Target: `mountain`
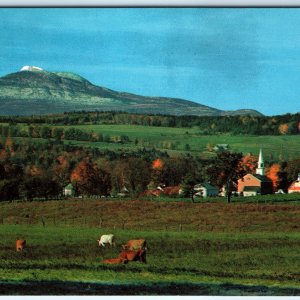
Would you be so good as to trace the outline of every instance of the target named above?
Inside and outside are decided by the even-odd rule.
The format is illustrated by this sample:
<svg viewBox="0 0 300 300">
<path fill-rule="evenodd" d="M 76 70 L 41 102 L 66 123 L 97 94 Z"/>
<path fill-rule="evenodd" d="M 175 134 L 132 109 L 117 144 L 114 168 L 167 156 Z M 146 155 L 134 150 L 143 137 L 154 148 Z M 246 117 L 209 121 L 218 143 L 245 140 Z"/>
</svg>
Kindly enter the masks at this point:
<svg viewBox="0 0 300 300">
<path fill-rule="evenodd" d="M 190 101 L 181 99 L 164 97 L 150 97 L 121 92 L 114 91 L 104 87 L 97 86 L 77 74 L 65 72 L 49 72 L 37 67 L 31 67 L 27 66 L 19 72 L 9 74 L 0 78 L 0 115 L 22 115 L 45 114 L 58 113 L 81 110 L 90 111 L 94 110 L 103 111 L 123 111 L 135 113 L 167 114 L 170 115 L 188 115 L 209 116 L 245 114 L 258 115 L 262 115 L 254 110 L 224 111 Z"/>
</svg>

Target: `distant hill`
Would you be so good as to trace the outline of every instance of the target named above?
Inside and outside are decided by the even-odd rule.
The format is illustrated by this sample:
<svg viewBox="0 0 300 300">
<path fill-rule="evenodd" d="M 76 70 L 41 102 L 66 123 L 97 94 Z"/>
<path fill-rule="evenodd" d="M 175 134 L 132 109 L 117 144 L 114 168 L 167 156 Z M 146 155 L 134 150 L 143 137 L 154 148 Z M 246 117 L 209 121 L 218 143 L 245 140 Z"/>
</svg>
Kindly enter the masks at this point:
<svg viewBox="0 0 300 300">
<path fill-rule="evenodd" d="M 98 110 L 99 111 L 122 111 L 134 113 L 180 115 L 215 116 L 228 115 L 248 115 L 263 116 L 257 111 L 249 109 L 243 109 L 236 111 L 224 111 L 190 101 L 182 99 L 163 97 L 153 97 L 141 96 L 124 92 L 119 92 L 103 87 L 97 86 L 77 74 L 65 72 L 48 72 L 36 67 L 27 67 L 19 72 L 9 74 L 0 78 L 0 115 L 26 115 L 58 113 L 83 110 L 88 111 Z"/>
</svg>

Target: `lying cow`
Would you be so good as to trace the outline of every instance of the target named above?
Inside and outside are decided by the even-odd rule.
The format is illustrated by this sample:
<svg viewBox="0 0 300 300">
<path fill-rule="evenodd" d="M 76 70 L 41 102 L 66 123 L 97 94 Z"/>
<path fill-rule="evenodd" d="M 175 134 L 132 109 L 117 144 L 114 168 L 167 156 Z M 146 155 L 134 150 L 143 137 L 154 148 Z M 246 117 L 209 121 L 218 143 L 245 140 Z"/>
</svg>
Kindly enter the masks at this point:
<svg viewBox="0 0 300 300">
<path fill-rule="evenodd" d="M 26 240 L 22 239 L 17 239 L 16 242 L 16 251 L 18 251 L 18 252 L 23 250 L 25 248 L 26 244 Z"/>
<path fill-rule="evenodd" d="M 144 263 L 146 263 L 146 251 L 144 250 L 139 250 L 135 251 L 131 250 L 124 250 L 120 253 L 119 258 L 120 259 L 124 261 L 126 260 L 129 261 L 140 261 Z"/>
<path fill-rule="evenodd" d="M 147 244 L 145 239 L 138 239 L 134 240 L 129 240 L 126 244 L 122 245 L 123 250 L 147 250 Z"/>
<path fill-rule="evenodd" d="M 106 235 L 102 235 L 99 240 L 97 240 L 99 244 L 99 246 L 105 247 L 107 243 L 108 244 L 111 246 L 115 246 L 115 236 L 112 234 L 108 234 Z"/>
<path fill-rule="evenodd" d="M 103 260 L 103 263 L 110 264 L 123 264 L 121 263 L 125 264 L 129 262 L 128 261 L 127 259 L 115 258 L 111 258 L 113 259 L 109 259 Z"/>
</svg>

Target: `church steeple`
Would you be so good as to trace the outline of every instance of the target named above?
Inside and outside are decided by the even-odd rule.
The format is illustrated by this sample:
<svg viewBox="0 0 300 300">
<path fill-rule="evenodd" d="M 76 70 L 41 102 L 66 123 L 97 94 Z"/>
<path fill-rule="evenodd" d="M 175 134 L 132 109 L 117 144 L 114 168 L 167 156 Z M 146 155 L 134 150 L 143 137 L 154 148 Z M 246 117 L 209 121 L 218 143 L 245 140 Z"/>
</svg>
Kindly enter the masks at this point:
<svg viewBox="0 0 300 300">
<path fill-rule="evenodd" d="M 262 154 L 262 149 L 260 149 L 258 163 L 258 168 L 256 170 L 256 174 L 261 175 L 265 175 L 264 166 L 264 162 Z"/>
</svg>

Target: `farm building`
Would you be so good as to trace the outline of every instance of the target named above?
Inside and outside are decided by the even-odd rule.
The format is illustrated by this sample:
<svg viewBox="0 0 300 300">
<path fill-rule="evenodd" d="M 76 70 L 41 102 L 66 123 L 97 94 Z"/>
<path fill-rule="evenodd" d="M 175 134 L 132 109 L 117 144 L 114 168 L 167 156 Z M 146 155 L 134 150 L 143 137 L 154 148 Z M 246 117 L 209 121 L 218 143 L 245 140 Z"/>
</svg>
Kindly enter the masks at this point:
<svg viewBox="0 0 300 300">
<path fill-rule="evenodd" d="M 117 196 L 120 197 L 125 197 L 129 195 L 129 191 L 126 186 L 123 186 L 120 191 L 121 192 L 117 193 Z"/>
<path fill-rule="evenodd" d="M 297 180 L 293 182 L 289 188 L 288 187 L 288 191 L 289 195 L 291 193 L 300 193 L 300 174 L 299 172 Z"/>
<path fill-rule="evenodd" d="M 247 196 L 254 196 L 260 194 L 262 195 L 267 194 L 272 194 L 273 192 L 273 187 L 271 179 L 270 179 L 265 175 L 264 166 L 264 162 L 262 154 L 262 150 L 260 150 L 258 163 L 258 167 L 256 170 L 256 174 L 247 174 L 242 178 L 238 180 L 238 192 L 240 195 Z"/>
<path fill-rule="evenodd" d="M 201 183 L 203 184 L 198 184 L 194 186 L 195 196 L 205 197 L 214 196 L 218 196 L 219 192 L 219 190 L 217 187 L 213 186 L 208 183 Z"/>
<path fill-rule="evenodd" d="M 215 151 L 225 151 L 229 150 L 229 145 L 227 144 L 216 144 L 213 149 Z"/>
<path fill-rule="evenodd" d="M 250 196 L 257 196 L 255 195 L 261 194 L 261 188 L 258 186 L 245 186 L 243 192 L 243 196 L 247 197 Z"/>
<path fill-rule="evenodd" d="M 63 191 L 63 195 L 66 196 L 74 196 L 75 194 L 75 190 L 72 184 L 70 183 L 65 187 L 64 187 Z"/>
</svg>

